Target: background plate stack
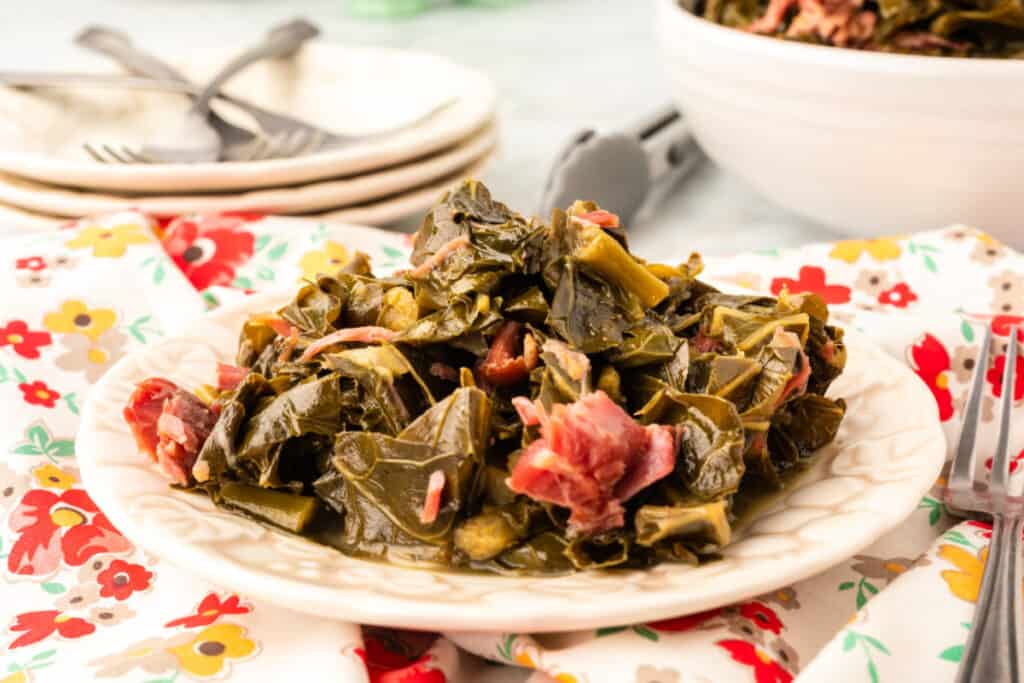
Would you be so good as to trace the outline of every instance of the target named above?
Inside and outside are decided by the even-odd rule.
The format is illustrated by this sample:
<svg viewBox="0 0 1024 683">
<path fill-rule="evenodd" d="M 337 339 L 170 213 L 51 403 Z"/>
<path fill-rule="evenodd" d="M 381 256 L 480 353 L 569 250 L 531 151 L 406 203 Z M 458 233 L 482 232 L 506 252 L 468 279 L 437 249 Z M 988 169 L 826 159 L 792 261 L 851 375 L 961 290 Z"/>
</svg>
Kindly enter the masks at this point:
<svg viewBox="0 0 1024 683">
<path fill-rule="evenodd" d="M 178 94 L 92 88 L 23 90 L 0 87 L 0 213 L 5 223 L 25 227 L 43 226 L 90 214 L 135 208 L 163 217 L 199 211 L 237 211 L 312 215 L 355 223 L 386 224 L 426 210 L 450 186 L 466 176 L 477 174 L 496 150 L 495 87 L 485 75 L 437 56 L 409 51 L 312 43 L 291 59 L 259 62 L 232 79 L 224 91 L 272 110 L 289 114 L 341 135 L 371 135 L 422 119 L 431 111 L 447 105 L 409 129 L 293 158 L 193 164 L 115 164 L 95 162 L 83 148 L 84 143 L 140 146 L 160 130 L 174 129 L 187 110 L 190 100 Z M 203 83 L 232 56 L 230 51 L 193 52 L 189 62 L 178 65 L 194 82 Z M 219 99 L 213 105 L 220 115 L 241 127 L 256 128 L 244 113 Z"/>
</svg>

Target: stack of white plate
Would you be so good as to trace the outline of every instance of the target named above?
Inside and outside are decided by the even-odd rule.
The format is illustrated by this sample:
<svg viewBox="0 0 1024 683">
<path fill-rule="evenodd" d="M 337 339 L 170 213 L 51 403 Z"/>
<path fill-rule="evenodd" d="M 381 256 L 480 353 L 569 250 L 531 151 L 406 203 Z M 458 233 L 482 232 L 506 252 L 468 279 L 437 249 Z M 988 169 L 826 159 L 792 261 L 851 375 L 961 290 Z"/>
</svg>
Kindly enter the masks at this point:
<svg viewBox="0 0 1024 683">
<path fill-rule="evenodd" d="M 311 43 L 291 60 L 257 63 L 231 81 L 225 91 L 267 108 L 289 114 L 341 135 L 375 134 L 419 119 L 442 104 L 450 103 L 415 126 L 395 133 L 290 159 L 194 164 L 107 164 L 94 161 L 81 146 L 85 143 L 139 146 L 159 131 L 174 128 L 190 102 L 179 94 L 89 88 L 32 91 L 0 88 L 0 224 L 30 227 L 43 226 L 86 215 L 132 208 L 163 216 L 200 211 L 244 211 L 312 215 L 364 224 L 386 224 L 423 211 L 444 191 L 467 175 L 476 175 L 494 153 L 497 139 L 494 84 L 483 74 L 440 57 L 411 51 Z M 203 82 L 230 57 L 230 52 L 193 52 L 180 68 L 196 82 Z M 244 113 L 218 101 L 217 112 L 239 125 L 255 128 Z"/>
</svg>

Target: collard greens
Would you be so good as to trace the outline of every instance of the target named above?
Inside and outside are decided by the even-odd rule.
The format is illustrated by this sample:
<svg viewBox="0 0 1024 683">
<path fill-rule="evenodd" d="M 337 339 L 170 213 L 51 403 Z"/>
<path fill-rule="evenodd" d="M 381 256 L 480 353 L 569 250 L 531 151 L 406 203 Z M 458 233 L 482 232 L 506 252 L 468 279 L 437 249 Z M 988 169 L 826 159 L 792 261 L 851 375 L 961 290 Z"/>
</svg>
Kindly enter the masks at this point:
<svg viewBox="0 0 1024 683">
<path fill-rule="evenodd" d="M 630 255 L 616 217 L 582 202 L 543 221 L 527 218 L 492 199 L 485 186 L 471 180 L 444 198 L 427 216 L 416 238 L 409 270 L 389 278 L 375 278 L 362 255 L 346 270 L 307 282 L 282 310 L 253 317 L 241 331 L 234 382 L 206 391 L 219 418 L 198 454 L 189 484 L 225 506 L 357 555 L 508 573 L 559 573 L 591 568 L 641 567 L 664 561 L 699 562 L 730 542 L 734 497 L 750 486 L 770 490 L 836 436 L 845 405 L 823 395 L 846 361 L 841 330 L 829 325 L 826 307 L 815 294 L 784 293 L 780 298 L 726 295 L 699 281 L 700 258 L 673 265 L 647 263 Z M 584 464 L 599 457 L 584 449 L 580 461 L 559 460 L 573 420 L 588 419 L 584 406 L 614 415 L 628 430 L 620 449 L 660 448 L 660 460 Z M 560 500 L 570 485 L 590 516 L 583 526 Z M 528 460 L 535 478 L 527 494 L 511 474 Z M 909 11 L 889 3 L 887 17 Z M 600 487 L 609 500 L 593 499 Z"/>
</svg>

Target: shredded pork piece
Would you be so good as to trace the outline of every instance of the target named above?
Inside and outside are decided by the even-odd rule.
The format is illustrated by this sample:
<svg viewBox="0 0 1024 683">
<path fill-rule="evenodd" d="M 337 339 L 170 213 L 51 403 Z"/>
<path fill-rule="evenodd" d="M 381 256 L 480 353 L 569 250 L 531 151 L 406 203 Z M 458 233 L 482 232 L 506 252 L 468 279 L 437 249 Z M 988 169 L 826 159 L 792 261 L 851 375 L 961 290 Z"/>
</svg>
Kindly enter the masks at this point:
<svg viewBox="0 0 1024 683">
<path fill-rule="evenodd" d="M 300 357 L 300 362 L 306 362 L 328 347 L 341 343 L 360 343 L 369 344 L 389 342 L 397 336 L 397 332 L 383 327 L 373 326 L 363 326 L 338 330 L 322 337 L 309 345 Z"/>
<path fill-rule="evenodd" d="M 443 470 L 435 470 L 429 477 L 426 495 L 420 517 L 420 521 L 425 524 L 433 523 L 436 520 L 440 510 L 441 499 L 446 482 L 446 478 Z"/>
<path fill-rule="evenodd" d="M 299 341 L 299 337 L 298 328 L 292 327 L 289 335 L 285 340 L 283 344 L 277 360 L 281 363 L 289 362 Z"/>
<path fill-rule="evenodd" d="M 421 278 L 427 275 L 436 267 L 442 263 L 452 253 L 460 249 L 470 245 L 470 240 L 467 234 L 453 239 L 443 245 L 433 254 L 426 260 L 418 266 L 403 272 L 407 277 L 416 278 Z"/>
<path fill-rule="evenodd" d="M 573 217 L 576 219 L 585 222 L 597 225 L 601 227 L 616 228 L 620 227 L 620 219 L 618 215 L 604 210 L 598 210 L 587 212 Z"/>
<path fill-rule="evenodd" d="M 537 363 L 538 356 L 535 342 L 530 335 L 523 335 L 521 323 L 506 320 L 498 329 L 486 356 L 477 368 L 483 384 L 497 386 L 509 386 L 525 380 Z"/>
</svg>

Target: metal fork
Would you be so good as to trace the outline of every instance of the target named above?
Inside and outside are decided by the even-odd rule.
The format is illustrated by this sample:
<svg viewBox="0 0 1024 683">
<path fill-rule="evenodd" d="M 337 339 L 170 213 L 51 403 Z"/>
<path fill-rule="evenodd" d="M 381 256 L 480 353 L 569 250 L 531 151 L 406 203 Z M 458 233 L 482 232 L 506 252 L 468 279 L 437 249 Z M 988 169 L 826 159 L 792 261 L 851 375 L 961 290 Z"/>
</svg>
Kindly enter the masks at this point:
<svg viewBox="0 0 1024 683">
<path fill-rule="evenodd" d="M 157 162 L 174 163 L 193 163 L 214 162 L 222 157 L 223 142 L 218 130 L 214 129 L 209 120 L 210 112 L 210 103 L 219 93 L 222 86 L 232 77 L 255 62 L 265 59 L 291 56 L 307 41 L 319 35 L 319 28 L 300 18 L 272 28 L 262 40 L 233 59 L 219 71 L 193 100 L 192 106 L 178 127 L 164 132 L 156 139 L 130 154 L 129 159 L 147 158 Z M 167 69 L 162 69 L 161 77 L 168 76 Z M 90 37 L 85 33 L 86 43 Z"/>
<path fill-rule="evenodd" d="M 250 136 L 247 142 L 238 142 L 225 149 L 224 159 L 241 162 L 258 161 L 275 158 L 290 158 L 310 153 L 321 147 L 321 141 L 317 136 L 301 131 L 284 131 L 275 135 L 263 136 Z M 149 155 L 142 150 L 123 145 L 83 143 L 82 148 L 97 162 L 111 164 L 143 164 L 162 163 L 162 160 Z"/>
<path fill-rule="evenodd" d="M 336 148 L 349 144 L 388 135 L 424 122 L 449 106 L 452 102 L 447 102 L 429 112 L 421 118 L 394 129 L 366 136 L 348 136 L 336 134 L 298 118 L 269 110 L 221 91 L 216 96 L 246 113 L 257 125 L 263 133 L 272 137 L 286 133 L 298 136 L 294 140 L 297 148 L 302 150 L 291 156 L 313 152 L 323 147 Z M 172 66 L 137 46 L 126 33 L 106 26 L 94 25 L 87 28 L 75 38 L 76 44 L 111 58 L 131 74 L 192 85 L 185 76 Z M 225 142 L 223 158 L 233 161 L 253 160 L 236 152 L 240 148 L 243 155 L 256 134 L 227 122 L 214 111 L 210 111 L 209 120 Z"/>
<path fill-rule="evenodd" d="M 262 123 L 276 118 L 282 127 L 278 132 L 296 133 L 301 136 L 303 153 L 308 153 L 325 149 L 338 149 L 351 145 L 379 140 L 416 128 L 458 103 L 458 97 L 444 101 L 415 119 L 402 123 L 390 128 L 370 133 L 351 135 L 335 134 L 293 117 L 274 113 L 221 92 L 216 97 L 236 105 L 244 105 L 243 109 Z M 0 70 L 0 85 L 23 88 L 104 88 L 179 93 L 191 96 L 199 95 L 200 88 L 192 84 L 161 79 L 104 74 Z M 236 155 L 231 154 L 238 147 L 229 147 L 223 156 L 227 160 L 245 160 L 244 149 Z M 140 163 L 121 154 L 126 163 Z M 102 148 L 102 145 L 92 145 L 94 151 Z M 253 115 L 256 110 L 262 112 L 259 117 Z M 252 134 L 253 141 L 262 136 Z M 119 163 L 116 159 L 110 157 L 111 161 Z"/>
<path fill-rule="evenodd" d="M 1018 328 L 1011 327 L 1007 358 L 1002 383 L 1001 411 L 996 451 L 988 485 L 977 480 L 974 447 L 979 425 L 979 410 L 993 332 L 988 325 L 984 336 L 965 411 L 964 420 L 944 498 L 954 513 L 961 511 L 992 516 L 993 522 L 992 539 L 976 605 L 974 620 L 956 678 L 957 683 L 1021 682 L 1022 669 L 1021 652 L 1024 647 L 1021 616 L 1021 539 L 1024 526 L 1024 497 L 1011 495 L 1009 491 L 1009 452 L 1010 422 L 1015 384 Z"/>
</svg>

